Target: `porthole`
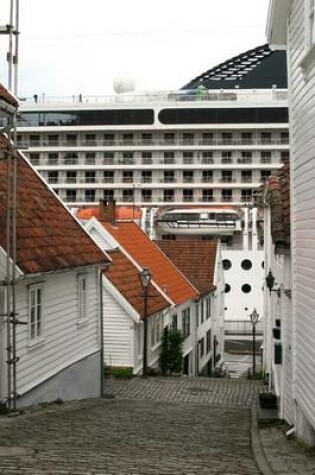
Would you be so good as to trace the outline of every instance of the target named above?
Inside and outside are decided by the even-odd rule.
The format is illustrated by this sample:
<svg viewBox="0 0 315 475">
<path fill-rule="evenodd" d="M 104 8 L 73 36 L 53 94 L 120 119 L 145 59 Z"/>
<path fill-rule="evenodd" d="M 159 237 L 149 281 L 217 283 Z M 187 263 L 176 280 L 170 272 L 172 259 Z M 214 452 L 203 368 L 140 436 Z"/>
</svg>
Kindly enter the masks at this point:
<svg viewBox="0 0 315 475">
<path fill-rule="evenodd" d="M 222 261 L 223 269 L 225 270 L 229 270 L 232 266 L 232 264 L 230 260 L 229 259 L 225 259 Z"/>
<path fill-rule="evenodd" d="M 248 284 L 244 284 L 241 288 L 244 293 L 250 293 L 251 291 L 251 286 Z"/>
<path fill-rule="evenodd" d="M 229 293 L 231 289 L 231 286 L 229 284 L 225 284 L 225 293 Z"/>
<path fill-rule="evenodd" d="M 252 261 L 248 259 L 244 259 L 241 263 L 241 267 L 245 270 L 250 270 L 252 267 Z"/>
</svg>

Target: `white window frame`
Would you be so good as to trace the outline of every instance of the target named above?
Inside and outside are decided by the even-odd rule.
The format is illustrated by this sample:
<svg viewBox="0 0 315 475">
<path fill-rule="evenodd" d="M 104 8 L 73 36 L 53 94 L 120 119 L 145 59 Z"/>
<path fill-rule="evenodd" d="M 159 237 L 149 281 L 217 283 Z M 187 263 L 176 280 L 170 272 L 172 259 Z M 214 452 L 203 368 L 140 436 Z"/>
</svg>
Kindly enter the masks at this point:
<svg viewBox="0 0 315 475">
<path fill-rule="evenodd" d="M 36 284 L 28 287 L 28 339 L 31 344 L 43 341 L 44 339 L 44 325 L 43 302 L 43 284 Z"/>
<path fill-rule="evenodd" d="M 314 63 L 315 59 L 315 0 L 304 0 L 304 13 L 305 11 L 304 19 L 305 43 L 304 47 L 305 49 L 305 53 L 302 59 L 299 64 L 302 69 L 303 74 L 305 79 L 308 80 L 308 77 L 310 69 Z"/>
<path fill-rule="evenodd" d="M 77 277 L 77 319 L 78 325 L 87 322 L 88 318 L 88 276 L 85 272 L 85 274 L 79 274 Z"/>
<path fill-rule="evenodd" d="M 306 0 L 306 29 L 307 37 L 306 35 L 307 45 L 307 50 L 310 50 L 315 44 L 315 0 Z"/>
<path fill-rule="evenodd" d="M 184 339 L 188 338 L 190 336 L 191 332 L 190 311 L 190 307 L 189 307 L 182 311 L 182 332 Z"/>
<path fill-rule="evenodd" d="M 206 320 L 208 320 L 211 316 L 211 297 L 207 297 L 206 302 Z"/>
<path fill-rule="evenodd" d="M 153 348 L 160 344 L 162 340 L 163 330 L 163 315 L 160 313 L 156 315 L 152 318 L 151 316 L 150 334 L 151 348 Z"/>
</svg>

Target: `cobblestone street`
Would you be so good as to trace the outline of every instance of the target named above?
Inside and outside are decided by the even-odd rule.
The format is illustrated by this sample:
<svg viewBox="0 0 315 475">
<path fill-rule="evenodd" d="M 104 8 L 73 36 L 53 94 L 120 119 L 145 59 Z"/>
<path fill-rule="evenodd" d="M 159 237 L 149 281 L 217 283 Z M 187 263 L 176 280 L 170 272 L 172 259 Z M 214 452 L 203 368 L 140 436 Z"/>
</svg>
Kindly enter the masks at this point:
<svg viewBox="0 0 315 475">
<path fill-rule="evenodd" d="M 103 400 L 68 403 L 60 406 L 55 405 L 12 418 L 2 417 L 0 421 L 0 474 L 11 475 L 88 475 L 151 475 L 155 474 L 164 475 L 204 475 L 253 475 L 260 474 L 252 454 L 250 433 L 251 417 L 250 405 L 255 385 L 244 381 L 165 379 L 155 379 L 143 380 L 135 379 L 130 381 L 108 381 L 106 385 L 107 398 Z"/>
</svg>

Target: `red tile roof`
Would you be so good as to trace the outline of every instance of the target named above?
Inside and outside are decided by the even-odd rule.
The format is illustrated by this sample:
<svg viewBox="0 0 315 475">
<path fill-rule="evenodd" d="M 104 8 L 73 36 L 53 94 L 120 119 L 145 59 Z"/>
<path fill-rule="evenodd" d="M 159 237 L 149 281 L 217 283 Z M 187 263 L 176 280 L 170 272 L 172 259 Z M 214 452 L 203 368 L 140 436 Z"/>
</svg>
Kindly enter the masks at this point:
<svg viewBox="0 0 315 475">
<path fill-rule="evenodd" d="M 141 217 L 141 213 L 140 208 L 137 207 L 117 206 L 115 208 L 115 219 L 120 220 L 127 220 L 138 219 Z M 77 211 L 76 216 L 79 219 L 90 219 L 91 217 L 95 217 L 101 219 L 102 213 L 101 206 L 97 206 L 99 207 L 84 208 Z"/>
<path fill-rule="evenodd" d="M 108 270 L 105 275 L 124 297 L 140 315 L 143 315 L 144 309 L 144 302 L 141 296 L 143 292 L 139 276 L 139 271 L 131 261 L 119 250 L 115 250 L 113 251 L 109 251 L 108 253 L 112 261 Z M 154 295 L 154 298 L 148 298 L 148 314 L 149 316 L 170 306 L 170 304 L 154 286 L 150 283 L 148 290 L 149 295 Z"/>
<path fill-rule="evenodd" d="M 103 226 L 118 242 L 133 259 L 142 267 L 148 267 L 152 275 L 152 277 L 159 287 L 163 289 L 173 302 L 177 304 L 181 304 L 188 300 L 198 297 L 198 292 L 184 277 L 171 261 L 165 255 L 154 242 L 152 242 L 149 238 L 139 227 L 135 222 L 119 222 L 115 224 L 111 224 L 107 222 L 102 221 Z"/>
<path fill-rule="evenodd" d="M 18 106 L 18 102 L 10 92 L 1 84 L 0 85 L 0 98 L 9 104 L 12 105 L 17 108 Z"/>
<path fill-rule="evenodd" d="M 156 241 L 156 243 L 160 248 L 197 289 L 202 294 L 207 293 L 215 289 L 214 280 L 215 265 L 218 242 L 216 241 L 201 241 L 193 240 L 189 241 L 179 240 L 164 240 L 160 241 Z"/>
<path fill-rule="evenodd" d="M 107 256 L 103 253 L 75 219 L 22 156 L 18 153 L 17 167 L 17 264 L 23 272 L 27 274 L 31 273 L 48 272 L 63 269 L 104 263 L 108 260 Z M 0 162 L 0 245 L 7 250 L 6 227 L 7 179 L 8 161 L 3 158 Z M 0 136 L 0 150 L 7 146 L 7 140 Z"/>
</svg>

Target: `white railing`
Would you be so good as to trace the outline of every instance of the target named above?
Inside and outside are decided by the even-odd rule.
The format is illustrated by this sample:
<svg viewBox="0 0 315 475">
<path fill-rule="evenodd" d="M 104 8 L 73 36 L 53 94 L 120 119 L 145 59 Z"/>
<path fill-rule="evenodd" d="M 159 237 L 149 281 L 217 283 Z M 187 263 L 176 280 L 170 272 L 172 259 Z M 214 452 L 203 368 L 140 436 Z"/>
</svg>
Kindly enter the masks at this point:
<svg viewBox="0 0 315 475">
<path fill-rule="evenodd" d="M 70 105 L 77 108 L 86 108 L 93 104 L 107 105 L 118 104 L 132 104 L 176 102 L 192 102 L 235 101 L 263 103 L 270 101 L 287 101 L 288 95 L 286 90 L 243 90 L 232 89 L 230 90 L 209 90 L 202 93 L 196 90 L 178 91 L 151 91 L 132 94 L 123 94 L 99 96 L 71 95 L 73 96 L 47 96 L 44 94 L 20 98 L 20 109 L 43 107 L 57 104 Z"/>
</svg>

